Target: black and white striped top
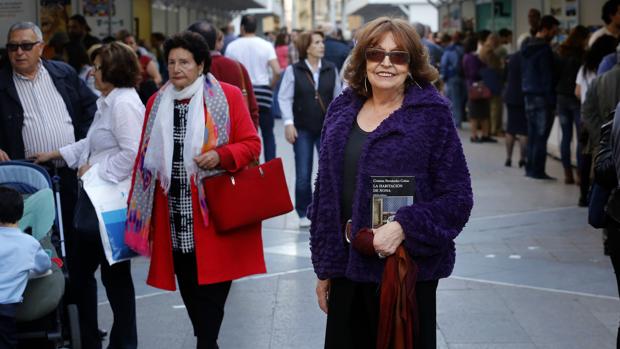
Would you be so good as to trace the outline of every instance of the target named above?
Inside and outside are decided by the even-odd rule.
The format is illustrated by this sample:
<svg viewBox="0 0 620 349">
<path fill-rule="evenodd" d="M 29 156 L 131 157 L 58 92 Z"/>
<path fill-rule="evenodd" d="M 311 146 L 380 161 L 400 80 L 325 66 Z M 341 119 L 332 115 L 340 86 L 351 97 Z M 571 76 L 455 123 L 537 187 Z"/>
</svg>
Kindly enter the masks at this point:
<svg viewBox="0 0 620 349">
<path fill-rule="evenodd" d="M 75 142 L 74 128 L 70 115 L 62 97 L 56 88 L 50 74 L 40 62 L 37 74 L 32 80 L 14 72 L 13 79 L 24 113 L 24 119 L 22 131 L 25 152 L 25 156 L 29 157 L 38 152 L 46 152 L 56 150 L 64 146 Z M 58 165 L 64 164 L 63 160 Z"/>
<path fill-rule="evenodd" d="M 183 155 L 183 146 L 186 133 L 187 117 L 189 106 L 189 100 L 180 101 L 174 100 L 174 106 L 173 151 L 171 181 L 168 196 L 169 217 L 172 242 L 172 247 L 174 251 L 179 251 L 183 253 L 190 253 L 194 251 L 194 238 L 191 189 L 184 164 Z"/>
<path fill-rule="evenodd" d="M 267 108 L 271 108 L 273 99 L 273 93 L 270 86 L 253 85 L 253 88 L 257 102 L 260 107 Z"/>
</svg>

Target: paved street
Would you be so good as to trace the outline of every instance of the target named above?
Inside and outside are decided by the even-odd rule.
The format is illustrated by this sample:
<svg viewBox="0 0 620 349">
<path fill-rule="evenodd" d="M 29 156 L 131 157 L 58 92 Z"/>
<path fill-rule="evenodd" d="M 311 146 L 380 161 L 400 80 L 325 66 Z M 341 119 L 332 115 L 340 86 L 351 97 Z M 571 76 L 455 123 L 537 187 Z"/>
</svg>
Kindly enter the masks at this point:
<svg viewBox="0 0 620 349">
<path fill-rule="evenodd" d="M 475 348 L 576 348 L 614 348 L 620 310 L 614 276 L 609 258 L 603 255 L 601 233 L 587 226 L 587 209 L 577 207 L 578 187 L 564 185 L 562 181 L 542 182 L 525 178 L 521 169 L 504 167 L 504 144 L 470 144 L 468 131 L 461 133 L 472 177 L 475 201 L 471 219 L 457 240 L 457 259 L 453 276 L 440 281 L 438 292 L 438 347 L 464 349 Z M 299 230 L 295 213 L 264 222 L 263 236 L 269 273 L 233 282 L 219 341 L 221 348 L 274 348 L 322 348 L 326 318 L 316 304 L 314 290 L 316 279 L 311 267 L 307 229 Z M 136 286 L 139 341 L 141 348 L 196 348 L 190 323 L 178 292 L 164 292 L 144 285 L 149 261 L 140 258 L 133 263 L 134 282 Z M 284 140 L 281 121 L 276 121 L 278 155 L 284 158 L 290 192 L 294 192 L 294 165 L 292 147 Z M 100 288 L 100 327 L 110 330 L 111 311 L 106 301 L 104 288 Z M 549 159 L 547 167 L 550 174 L 562 179 L 560 161 Z"/>
</svg>

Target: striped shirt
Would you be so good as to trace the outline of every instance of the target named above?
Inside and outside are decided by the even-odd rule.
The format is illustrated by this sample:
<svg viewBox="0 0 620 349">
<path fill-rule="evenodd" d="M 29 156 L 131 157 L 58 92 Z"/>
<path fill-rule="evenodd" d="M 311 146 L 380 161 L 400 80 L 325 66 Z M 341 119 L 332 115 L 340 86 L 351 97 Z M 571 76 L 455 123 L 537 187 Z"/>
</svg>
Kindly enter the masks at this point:
<svg viewBox="0 0 620 349">
<path fill-rule="evenodd" d="M 62 97 L 56 88 L 49 73 L 40 62 L 36 77 L 31 80 L 24 76 L 14 72 L 13 79 L 24 113 L 24 118 L 22 132 L 25 154 L 27 158 L 38 152 L 47 152 L 56 150 L 75 141 L 74 130 L 72 120 Z M 56 165 L 65 165 L 62 160 Z"/>
<path fill-rule="evenodd" d="M 259 107 L 270 109 L 272 106 L 273 97 L 273 93 L 270 86 L 258 85 L 254 85 L 253 87 L 256 99 Z"/>
</svg>

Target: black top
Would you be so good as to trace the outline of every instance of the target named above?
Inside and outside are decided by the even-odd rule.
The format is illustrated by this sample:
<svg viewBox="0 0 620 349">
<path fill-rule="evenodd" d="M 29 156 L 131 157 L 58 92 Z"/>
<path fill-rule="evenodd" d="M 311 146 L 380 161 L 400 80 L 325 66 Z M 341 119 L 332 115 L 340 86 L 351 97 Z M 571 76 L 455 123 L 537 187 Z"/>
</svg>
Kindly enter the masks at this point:
<svg viewBox="0 0 620 349">
<path fill-rule="evenodd" d="M 311 132 L 316 135 L 320 135 L 322 128 L 326 110 L 322 109 L 327 108 L 333 99 L 336 76 L 336 69 L 333 64 L 324 60 L 321 61 L 321 68 L 319 72 L 319 87 L 315 89 L 314 81 L 310 70 L 304 60 L 293 65 L 294 83 L 294 96 L 293 105 L 294 123 L 296 128 Z M 320 96 L 323 106 L 321 107 L 318 96 Z"/>
<path fill-rule="evenodd" d="M 173 137 L 174 145 L 173 149 L 172 168 L 170 186 L 168 194 L 168 202 L 170 218 L 170 225 L 172 244 L 173 251 L 179 251 L 183 253 L 190 253 L 194 251 L 193 221 L 191 189 L 190 184 L 184 164 L 183 155 L 183 149 L 184 141 L 187 129 L 187 121 L 189 105 L 189 99 L 181 100 L 174 100 L 174 118 Z"/>
<path fill-rule="evenodd" d="M 341 197 L 341 219 L 345 222 L 352 217 L 353 203 L 356 184 L 358 161 L 362 151 L 364 143 L 370 133 L 365 131 L 360 128 L 360 127 L 356 120 L 349 134 L 348 140 L 345 147 L 343 173 L 343 189 Z"/>
<path fill-rule="evenodd" d="M 510 106 L 523 106 L 524 102 L 524 98 L 521 83 L 521 57 L 519 53 L 515 53 L 508 56 L 508 61 L 506 69 L 506 82 L 503 94 L 504 103 Z"/>
<path fill-rule="evenodd" d="M 565 56 L 557 55 L 558 70 L 560 71 L 559 79 L 556 86 L 556 90 L 557 94 L 571 97 L 577 99 L 574 93 L 576 82 L 576 78 L 579 70 L 583 62 L 583 53 L 579 50 L 571 50 L 572 52 Z"/>
</svg>

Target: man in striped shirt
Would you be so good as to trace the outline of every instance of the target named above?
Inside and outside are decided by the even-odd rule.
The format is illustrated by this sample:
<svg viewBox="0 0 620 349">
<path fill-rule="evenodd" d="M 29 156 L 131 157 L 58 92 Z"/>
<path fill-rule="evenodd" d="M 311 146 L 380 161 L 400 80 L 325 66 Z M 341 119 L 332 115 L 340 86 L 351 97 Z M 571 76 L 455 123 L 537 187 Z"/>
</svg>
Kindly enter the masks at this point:
<svg viewBox="0 0 620 349">
<path fill-rule="evenodd" d="M 243 64 L 248 71 L 259 107 L 259 122 L 263 143 L 265 161 L 269 161 L 275 157 L 276 151 L 275 139 L 273 131 L 274 125 L 274 120 L 271 111 L 273 96 L 272 90 L 275 86 L 280 76 L 280 70 L 274 46 L 272 44 L 256 35 L 257 24 L 254 16 L 248 15 L 243 15 L 241 22 L 241 28 L 242 36 L 229 44 L 226 49 L 225 53 L 226 57 L 236 60 Z"/>
<path fill-rule="evenodd" d="M 62 62 L 49 61 L 41 59 L 44 46 L 41 30 L 35 24 L 28 22 L 19 22 L 10 27 L 6 46 L 10 63 L 0 70 L 0 161 L 28 158 L 38 152 L 52 151 L 85 137 L 96 110 L 96 102 L 97 98 L 77 75 L 73 68 Z M 75 171 L 69 169 L 62 161 L 54 164 L 57 168 L 60 177 L 62 213 L 67 242 L 70 246 L 72 216 L 77 194 L 77 177 Z"/>
</svg>

